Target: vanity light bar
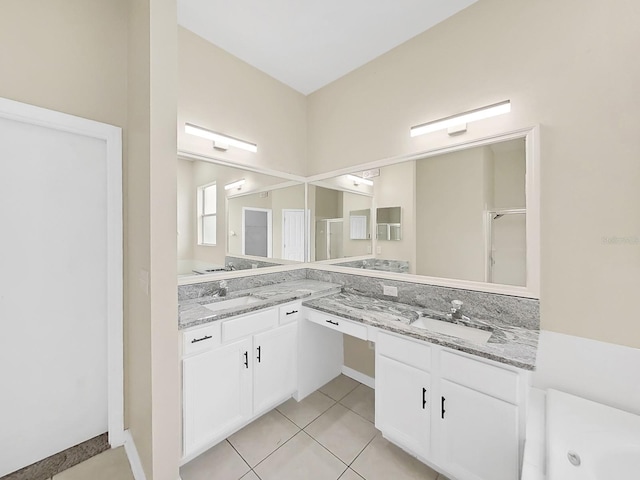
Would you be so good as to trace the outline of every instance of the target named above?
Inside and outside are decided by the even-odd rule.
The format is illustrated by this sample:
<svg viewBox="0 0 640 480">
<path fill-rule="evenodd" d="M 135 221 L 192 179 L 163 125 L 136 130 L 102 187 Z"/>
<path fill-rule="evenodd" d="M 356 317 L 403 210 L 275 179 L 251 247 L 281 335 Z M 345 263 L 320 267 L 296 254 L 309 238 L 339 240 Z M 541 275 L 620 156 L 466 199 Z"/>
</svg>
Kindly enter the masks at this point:
<svg viewBox="0 0 640 480">
<path fill-rule="evenodd" d="M 501 102 L 444 118 L 430 122 L 411 127 L 410 131 L 411 137 L 413 137 L 441 130 L 475 121 L 484 119 L 511 112 L 511 107 L 510 100 L 506 100 Z"/>
<path fill-rule="evenodd" d="M 227 145 L 242 149 L 255 153 L 257 152 L 257 145 L 253 143 L 206 129 L 192 124 L 186 123 L 185 126 L 185 133 L 201 137 L 210 140 L 214 142 L 214 146 L 226 150 L 225 146 Z"/>
<path fill-rule="evenodd" d="M 357 176 L 349 174 L 348 173 L 347 178 L 347 179 L 354 182 L 354 185 L 363 184 L 369 186 L 373 186 L 373 181 Z"/>
<path fill-rule="evenodd" d="M 241 179 L 241 180 L 236 181 L 225 185 L 225 190 L 230 190 L 236 188 L 239 190 L 241 189 L 242 185 L 246 184 L 245 183 L 245 179 Z"/>
</svg>

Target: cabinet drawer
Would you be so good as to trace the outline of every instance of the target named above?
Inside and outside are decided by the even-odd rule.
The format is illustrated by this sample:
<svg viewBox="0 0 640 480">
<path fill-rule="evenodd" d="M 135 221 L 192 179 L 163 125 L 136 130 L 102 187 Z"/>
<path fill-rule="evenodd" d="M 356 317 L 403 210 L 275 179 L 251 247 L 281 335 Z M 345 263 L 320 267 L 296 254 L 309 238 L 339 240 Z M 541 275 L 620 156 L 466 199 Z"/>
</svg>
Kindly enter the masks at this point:
<svg viewBox="0 0 640 480">
<path fill-rule="evenodd" d="M 277 325 L 278 317 L 277 309 L 273 308 L 259 312 L 228 320 L 222 322 L 222 341 L 226 342 L 245 337 L 261 331 L 275 327 Z"/>
<path fill-rule="evenodd" d="M 354 322 L 338 317 L 311 310 L 308 310 L 308 320 L 310 321 L 337 331 L 365 340 L 367 339 L 367 329 L 366 325 Z"/>
<path fill-rule="evenodd" d="M 183 356 L 185 356 L 211 348 L 220 344 L 220 322 L 215 322 L 206 326 L 193 328 L 188 330 L 183 333 Z"/>
<path fill-rule="evenodd" d="M 381 332 L 379 332 L 376 339 L 376 353 L 383 355 L 419 369 L 426 372 L 431 371 L 431 348 L 427 345 L 403 338 Z"/>
<path fill-rule="evenodd" d="M 284 305 L 279 307 L 279 324 L 281 325 L 293 322 L 299 319 L 301 315 L 301 308 L 302 310 L 301 302 L 297 302 Z"/>
<path fill-rule="evenodd" d="M 475 360 L 456 354 L 445 351 L 442 351 L 441 362 L 442 377 L 473 389 L 514 404 L 518 403 L 518 388 L 519 376 L 516 372 Z"/>
</svg>

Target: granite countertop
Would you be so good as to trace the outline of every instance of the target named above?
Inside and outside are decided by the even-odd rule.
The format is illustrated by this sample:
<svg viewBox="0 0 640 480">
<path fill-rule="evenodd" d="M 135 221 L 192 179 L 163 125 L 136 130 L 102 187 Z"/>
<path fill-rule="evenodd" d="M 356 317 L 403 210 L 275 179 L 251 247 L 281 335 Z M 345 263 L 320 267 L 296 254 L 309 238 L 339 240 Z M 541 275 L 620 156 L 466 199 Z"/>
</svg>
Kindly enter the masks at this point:
<svg viewBox="0 0 640 480">
<path fill-rule="evenodd" d="M 263 309 L 301 299 L 312 299 L 320 296 L 334 294 L 341 291 L 341 285 L 313 280 L 298 280 L 249 289 L 231 293 L 225 297 L 213 296 L 202 297 L 181 302 L 178 309 L 179 315 L 178 324 L 180 330 L 222 319 Z M 251 296 L 259 301 L 246 305 L 233 307 L 215 312 L 203 306 L 207 304 L 224 301 L 245 296 Z"/>
<path fill-rule="evenodd" d="M 538 337 L 538 331 L 486 319 L 469 319 L 457 322 L 471 327 L 492 331 L 491 336 L 486 344 L 480 344 L 455 337 L 412 326 L 408 323 L 422 316 L 445 320 L 446 318 L 442 312 L 431 311 L 425 308 L 362 295 L 336 284 L 313 280 L 297 280 L 234 292 L 225 297 L 209 296 L 183 301 L 179 306 L 179 329 L 184 329 L 302 299 L 303 305 L 307 307 L 385 330 L 398 333 L 434 344 L 440 345 L 524 369 L 533 370 L 535 365 Z M 254 303 L 233 307 L 215 312 L 202 305 L 249 296 L 259 300 Z"/>
<path fill-rule="evenodd" d="M 486 320 L 468 319 L 465 323 L 469 326 L 491 331 L 492 335 L 485 344 L 479 344 L 412 326 L 408 323 L 423 315 L 431 318 L 444 319 L 444 315 L 424 308 L 360 295 L 354 292 L 342 291 L 302 302 L 304 306 L 385 330 L 391 331 L 436 344 L 528 370 L 534 370 L 539 331 Z"/>
</svg>

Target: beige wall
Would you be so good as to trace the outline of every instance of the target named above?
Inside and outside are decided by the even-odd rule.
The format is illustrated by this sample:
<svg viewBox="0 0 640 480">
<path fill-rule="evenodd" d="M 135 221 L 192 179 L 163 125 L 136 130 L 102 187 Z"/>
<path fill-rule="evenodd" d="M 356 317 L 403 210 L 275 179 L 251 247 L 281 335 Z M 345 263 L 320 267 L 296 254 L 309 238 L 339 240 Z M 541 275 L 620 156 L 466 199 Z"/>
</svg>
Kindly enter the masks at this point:
<svg viewBox="0 0 640 480">
<path fill-rule="evenodd" d="M 176 0 L 130 0 L 129 5 L 128 93 L 128 121 L 129 129 L 127 179 L 127 194 L 128 309 L 129 352 L 127 362 L 129 370 L 127 403 L 129 424 L 147 479 L 177 479 L 180 454 L 180 395 L 177 316 L 176 244 L 176 186 L 177 168 L 175 158 L 176 144 L 175 125 L 177 97 L 177 73 Z M 140 277 L 149 274 L 148 289 L 141 285 Z"/>
<path fill-rule="evenodd" d="M 311 95 L 308 103 L 309 169 L 310 174 L 398 155 L 409 154 L 494 132 L 541 124 L 542 219 L 541 298 L 541 322 L 544 329 L 640 348 L 640 321 L 629 311 L 628 299 L 635 297 L 640 283 L 640 191 L 637 180 L 640 176 L 640 145 L 637 141 L 636 118 L 640 105 L 640 63 L 634 61 L 640 39 L 638 2 L 631 0 L 619 0 L 614 3 L 589 0 L 519 2 L 481 0 L 441 24 Z M 450 138 L 443 132 L 410 139 L 409 126 L 505 99 L 512 100 L 512 113 L 469 125 L 468 132 L 461 137 Z M 628 243 L 606 243 L 610 237 L 632 237 Z"/>
<path fill-rule="evenodd" d="M 0 77 L 0 96 L 35 105 L 126 128 L 127 118 L 127 0 L 53 0 L 44 2 L 37 0 L 3 0 L 1 5 L 0 26 L 0 63 L 2 70 Z"/>
<path fill-rule="evenodd" d="M 491 153 L 489 147 L 479 147 L 421 160 L 416 163 L 416 205 L 420 212 L 416 224 L 416 241 L 418 245 L 416 259 L 416 273 L 421 275 L 479 281 L 485 281 L 485 259 L 486 255 L 484 226 L 488 197 L 493 191 L 486 191 L 486 186 L 492 182 Z"/>
<path fill-rule="evenodd" d="M 255 166 L 301 175 L 306 173 L 306 97 L 183 28 L 179 26 L 179 86 L 178 109 L 178 144 L 180 149 L 195 152 L 240 164 Z M 230 147 L 226 152 L 214 151 L 210 141 L 183 133 L 185 121 L 258 144 L 258 153 L 252 153 Z"/>
</svg>

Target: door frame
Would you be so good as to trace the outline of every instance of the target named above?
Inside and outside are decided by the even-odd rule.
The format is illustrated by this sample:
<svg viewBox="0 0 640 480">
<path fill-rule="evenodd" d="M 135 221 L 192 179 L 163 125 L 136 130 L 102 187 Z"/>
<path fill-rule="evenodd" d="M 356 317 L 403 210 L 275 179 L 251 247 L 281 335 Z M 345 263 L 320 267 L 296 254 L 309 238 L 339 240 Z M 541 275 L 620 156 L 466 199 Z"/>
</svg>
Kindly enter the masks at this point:
<svg viewBox="0 0 640 480">
<path fill-rule="evenodd" d="M 19 102 L 0 97 L 0 118 L 74 134 L 104 141 L 106 154 L 107 236 L 107 377 L 108 440 L 112 448 L 125 444 L 124 419 L 124 372 L 123 349 L 123 239 L 122 196 L 122 129 L 111 125 Z"/>
<path fill-rule="evenodd" d="M 242 254 L 246 256 L 245 249 L 246 234 L 245 229 L 245 211 L 252 211 L 267 212 L 267 257 L 264 258 L 272 258 L 273 254 L 272 249 L 272 209 L 261 208 L 255 207 L 242 207 L 242 240 L 241 244 L 242 248 Z"/>
</svg>

